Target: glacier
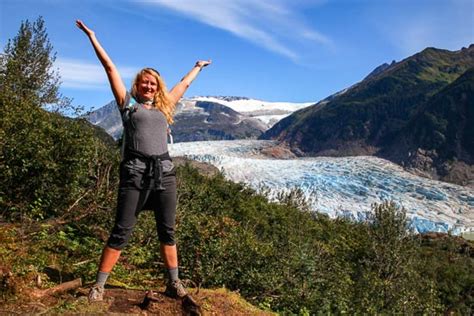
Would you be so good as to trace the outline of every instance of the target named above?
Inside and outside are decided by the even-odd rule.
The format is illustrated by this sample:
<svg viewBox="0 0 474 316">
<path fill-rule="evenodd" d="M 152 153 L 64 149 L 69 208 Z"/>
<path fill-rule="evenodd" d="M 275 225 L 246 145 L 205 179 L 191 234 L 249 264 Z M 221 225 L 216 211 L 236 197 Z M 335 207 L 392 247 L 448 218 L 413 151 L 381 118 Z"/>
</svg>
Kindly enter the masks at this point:
<svg viewBox="0 0 474 316">
<path fill-rule="evenodd" d="M 465 232 L 474 231 L 474 189 L 420 177 L 406 171 L 401 167 L 384 159 L 368 156 L 346 157 L 321 157 L 289 159 L 285 160 L 269 158 L 261 153 L 262 149 L 276 145 L 275 141 L 261 140 L 234 140 L 230 141 L 211 141 L 176 143 L 169 146 L 171 156 L 184 156 L 198 161 L 210 163 L 220 169 L 229 180 L 243 183 L 258 191 L 263 190 L 270 190 L 270 197 L 275 196 L 280 192 L 285 192 L 298 187 L 304 194 L 312 210 L 325 213 L 332 217 L 343 216 L 358 220 L 363 219 L 373 204 L 385 201 L 393 201 L 399 206 L 404 208 L 411 221 L 411 226 L 414 231 L 420 233 L 432 231 L 458 234 Z"/>
</svg>

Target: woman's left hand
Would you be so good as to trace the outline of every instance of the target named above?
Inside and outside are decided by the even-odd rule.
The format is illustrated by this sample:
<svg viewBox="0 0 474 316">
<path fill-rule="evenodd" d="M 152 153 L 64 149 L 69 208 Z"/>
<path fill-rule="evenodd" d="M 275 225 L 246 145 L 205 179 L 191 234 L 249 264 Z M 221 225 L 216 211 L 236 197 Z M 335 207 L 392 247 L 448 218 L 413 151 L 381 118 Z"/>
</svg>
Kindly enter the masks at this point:
<svg viewBox="0 0 474 316">
<path fill-rule="evenodd" d="M 202 68 L 207 66 L 211 64 L 213 62 L 210 60 L 206 61 L 202 60 L 198 60 L 200 61 L 197 61 L 195 66 Z"/>
</svg>

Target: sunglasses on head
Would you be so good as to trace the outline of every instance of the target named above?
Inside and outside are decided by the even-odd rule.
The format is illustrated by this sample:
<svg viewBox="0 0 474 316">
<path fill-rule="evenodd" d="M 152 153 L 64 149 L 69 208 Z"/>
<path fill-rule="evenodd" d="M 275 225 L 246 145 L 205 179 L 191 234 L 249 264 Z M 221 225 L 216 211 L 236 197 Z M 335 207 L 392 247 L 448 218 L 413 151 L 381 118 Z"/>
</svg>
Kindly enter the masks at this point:
<svg viewBox="0 0 474 316">
<path fill-rule="evenodd" d="M 149 67 L 148 67 L 144 69 L 146 70 L 150 70 L 157 73 L 161 78 L 160 72 L 153 68 Z"/>
</svg>

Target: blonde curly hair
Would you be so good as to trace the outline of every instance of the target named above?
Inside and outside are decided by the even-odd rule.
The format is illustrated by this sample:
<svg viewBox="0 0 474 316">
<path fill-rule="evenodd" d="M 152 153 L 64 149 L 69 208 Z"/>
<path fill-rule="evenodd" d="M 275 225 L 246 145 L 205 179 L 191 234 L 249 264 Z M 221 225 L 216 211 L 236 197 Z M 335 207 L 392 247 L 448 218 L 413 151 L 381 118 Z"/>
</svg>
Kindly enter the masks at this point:
<svg viewBox="0 0 474 316">
<path fill-rule="evenodd" d="M 169 125 L 173 123 L 173 116 L 175 108 L 175 104 L 171 100 L 168 95 L 168 91 L 165 83 L 158 71 L 152 68 L 145 68 L 138 72 L 133 81 L 131 91 L 131 95 L 137 100 L 139 100 L 138 91 L 138 85 L 139 81 L 144 74 L 149 74 L 153 76 L 157 80 L 158 86 L 158 90 L 154 96 L 153 105 L 154 108 L 161 111 L 165 116 Z"/>
</svg>

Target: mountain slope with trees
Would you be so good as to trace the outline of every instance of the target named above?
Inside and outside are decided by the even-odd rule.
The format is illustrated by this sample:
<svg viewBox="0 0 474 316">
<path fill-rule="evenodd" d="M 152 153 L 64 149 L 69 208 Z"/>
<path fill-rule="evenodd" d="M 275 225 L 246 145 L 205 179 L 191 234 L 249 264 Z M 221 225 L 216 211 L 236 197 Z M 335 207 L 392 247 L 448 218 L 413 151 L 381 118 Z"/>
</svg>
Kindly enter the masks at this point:
<svg viewBox="0 0 474 316">
<path fill-rule="evenodd" d="M 346 91 L 306 109 L 297 112 L 281 121 L 264 134 L 263 138 L 279 140 L 286 143 L 296 152 L 304 156 L 318 156 L 377 155 L 392 158 L 392 155 L 387 153 L 388 147 L 393 151 L 400 151 L 404 148 L 391 147 L 410 121 L 424 108 L 429 107 L 429 103 L 435 100 L 431 98 L 441 91 L 474 66 L 474 45 L 454 52 L 432 48 L 428 48 L 400 62 L 385 65 L 372 73 L 363 80 Z M 421 149 L 427 148 L 430 144 L 417 142 Z M 469 164 L 462 155 L 455 158 Z M 450 155 L 443 153 L 438 153 L 444 157 Z M 408 156 L 408 151 L 401 154 Z"/>
<path fill-rule="evenodd" d="M 474 126 L 474 68 L 471 68 L 453 82 L 430 98 L 418 111 L 398 134 L 393 143 L 386 147 L 380 154 L 384 157 L 410 168 L 435 176 L 439 176 L 442 180 L 454 181 L 461 184 L 467 184 L 474 179 L 474 130 L 471 126 Z"/>
</svg>

